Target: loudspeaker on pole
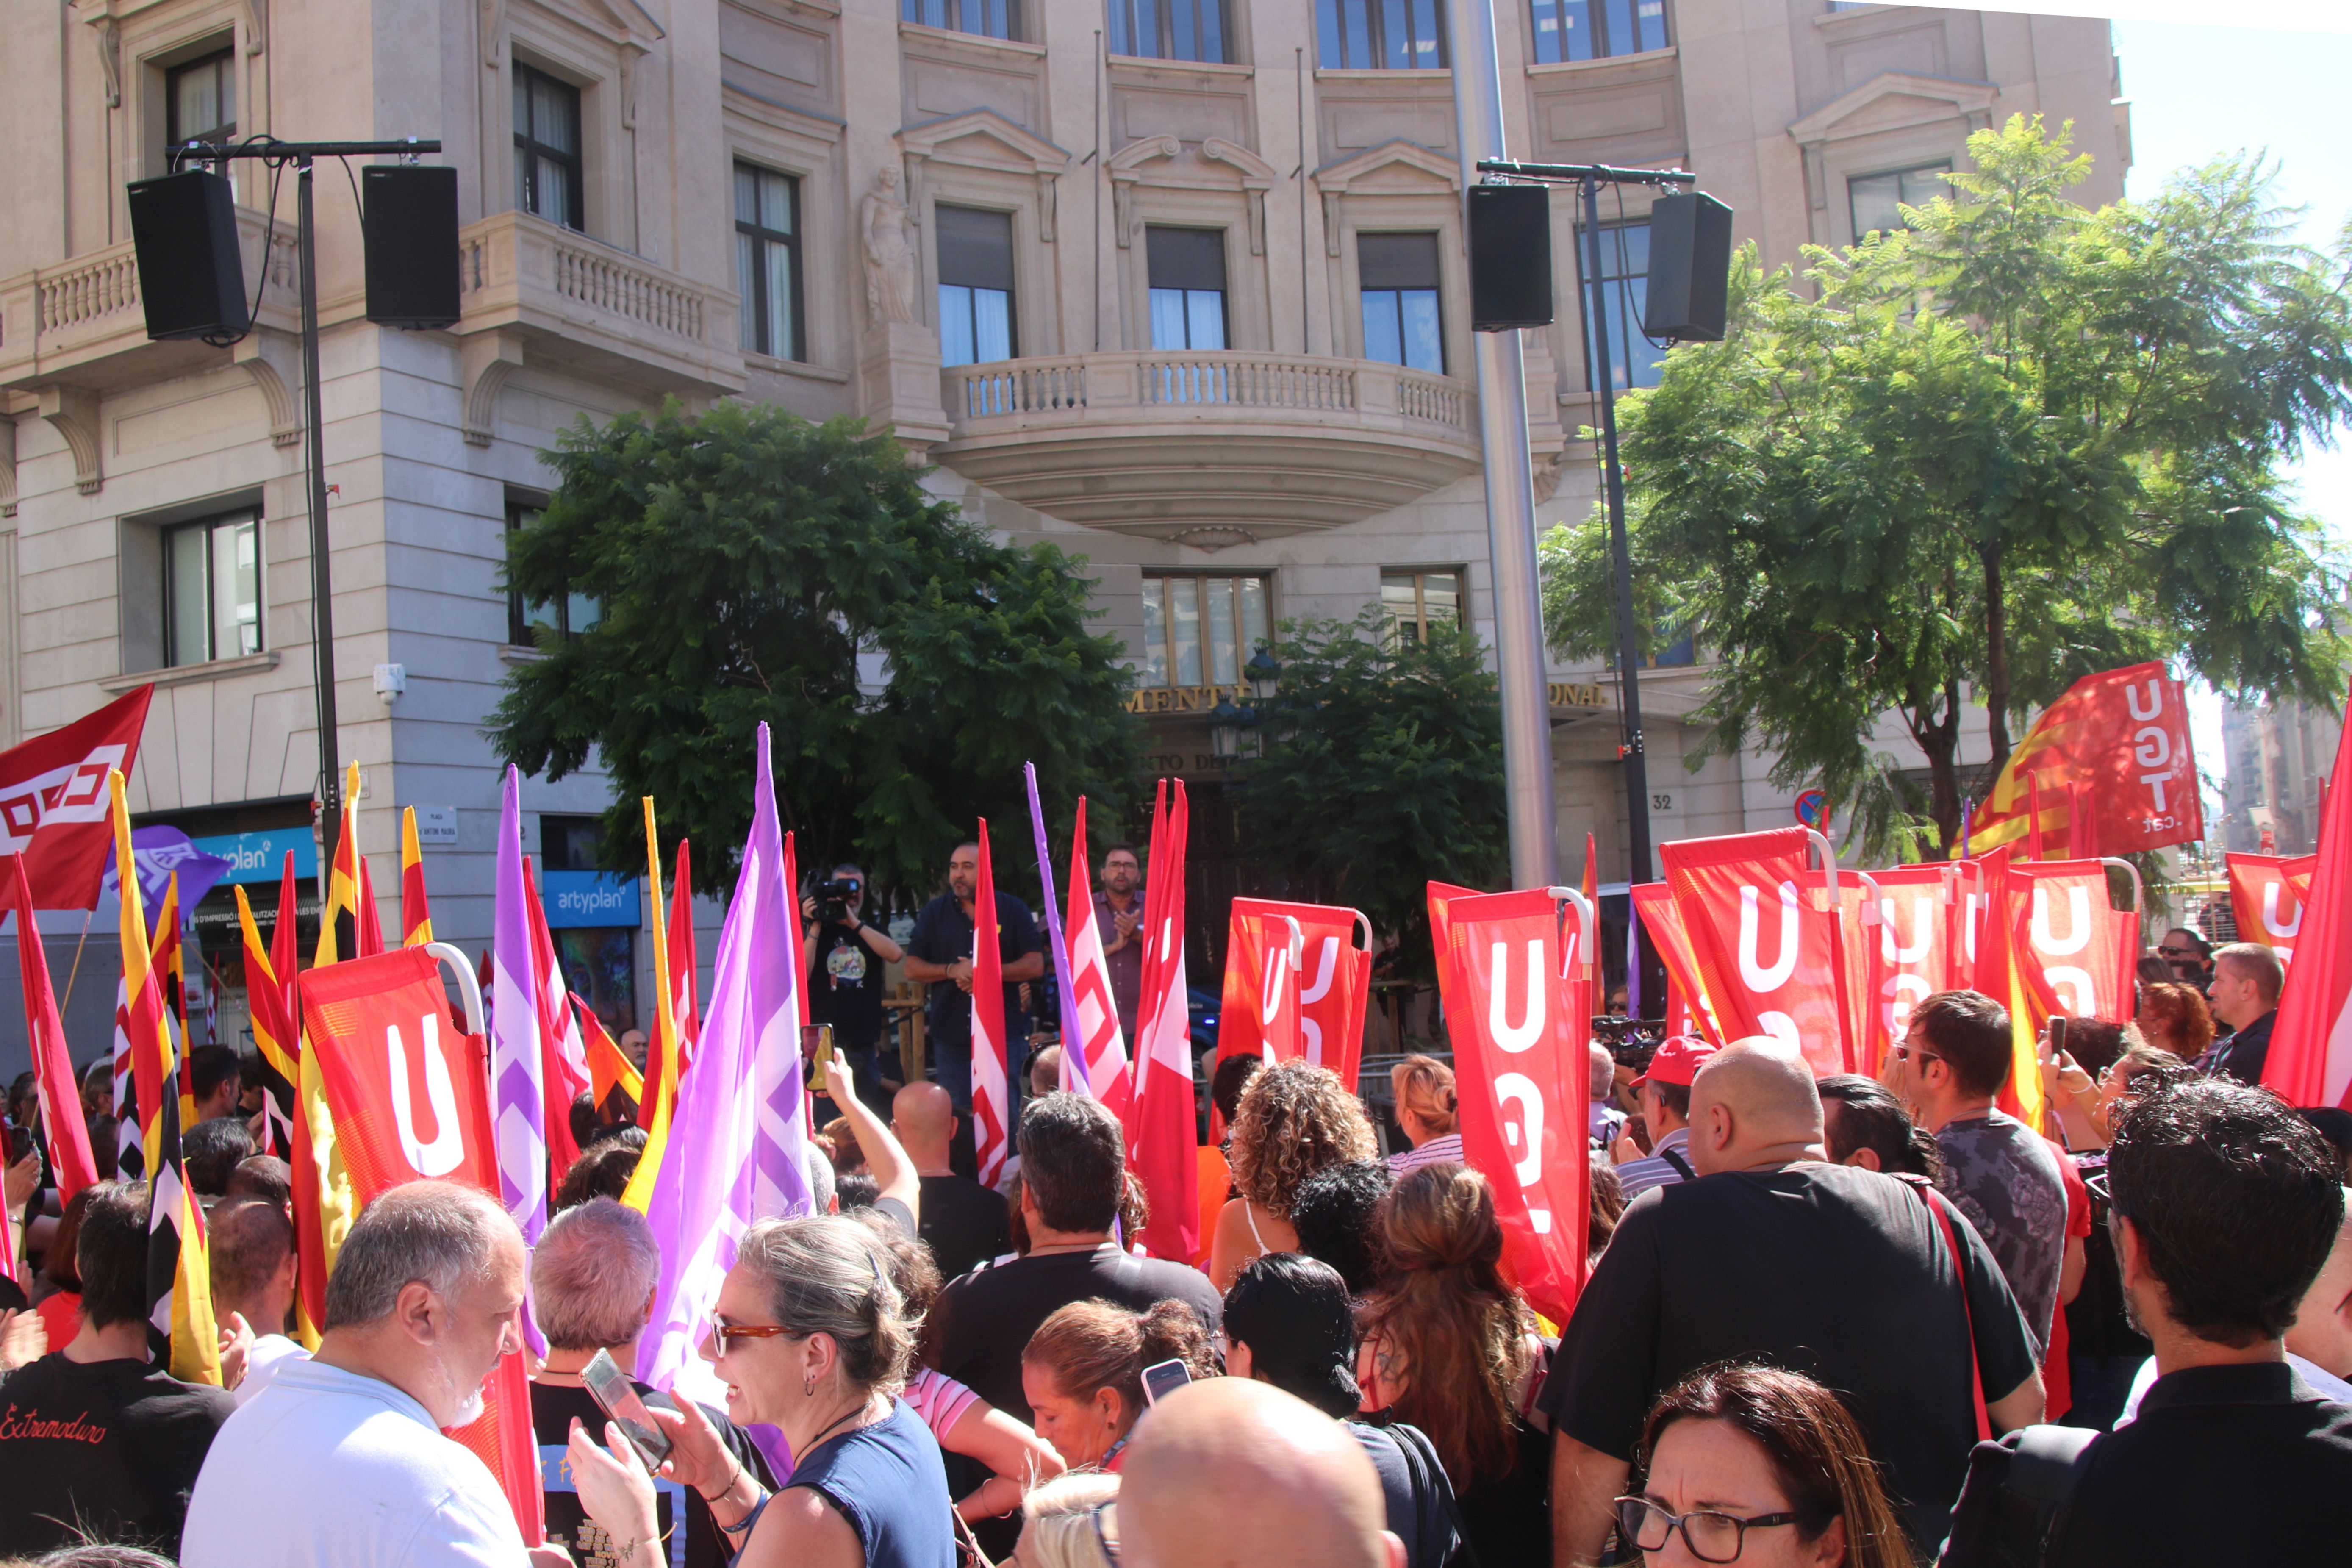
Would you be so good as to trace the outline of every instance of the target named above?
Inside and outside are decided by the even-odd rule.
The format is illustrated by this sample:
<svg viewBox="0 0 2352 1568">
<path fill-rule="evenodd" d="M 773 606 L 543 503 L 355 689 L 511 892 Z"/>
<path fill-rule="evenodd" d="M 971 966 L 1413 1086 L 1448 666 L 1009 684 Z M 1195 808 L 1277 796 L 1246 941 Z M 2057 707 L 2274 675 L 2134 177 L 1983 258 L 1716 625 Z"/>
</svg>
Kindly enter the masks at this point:
<svg viewBox="0 0 2352 1568">
<path fill-rule="evenodd" d="M 1662 195 L 1654 202 L 1649 215 L 1649 268 L 1642 329 L 1650 338 L 1712 342 L 1721 341 L 1726 329 L 1728 263 L 1730 258 L 1732 209 L 1710 195 L 1690 192 Z"/>
<path fill-rule="evenodd" d="M 1473 331 L 1490 331 L 1549 325 L 1554 320 L 1549 190 L 1541 185 L 1479 184 L 1471 188 L 1468 204 Z"/>
<path fill-rule="evenodd" d="M 231 183 L 209 170 L 192 169 L 129 184 L 127 192 L 142 300 L 150 339 L 236 338 L 249 329 Z"/>
<path fill-rule="evenodd" d="M 412 330 L 447 327 L 461 318 L 457 174 L 454 168 L 395 164 L 365 165 L 361 172 L 365 222 L 364 243 L 366 318 L 373 322 Z"/>
</svg>

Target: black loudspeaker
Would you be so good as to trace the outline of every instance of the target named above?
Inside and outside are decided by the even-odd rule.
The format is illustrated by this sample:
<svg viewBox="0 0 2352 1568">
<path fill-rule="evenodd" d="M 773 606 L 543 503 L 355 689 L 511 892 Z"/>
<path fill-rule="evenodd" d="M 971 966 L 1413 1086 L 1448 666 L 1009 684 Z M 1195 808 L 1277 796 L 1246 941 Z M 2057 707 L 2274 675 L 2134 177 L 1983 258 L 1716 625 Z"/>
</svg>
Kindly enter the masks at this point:
<svg viewBox="0 0 2352 1568">
<path fill-rule="evenodd" d="M 1554 321 L 1549 192 L 1545 186 L 1479 184 L 1471 188 L 1468 209 L 1473 331 L 1486 331 L 1544 326 Z"/>
<path fill-rule="evenodd" d="M 1642 329 L 1650 338 L 1712 342 L 1721 341 L 1726 329 L 1727 277 L 1731 246 L 1732 209 L 1714 197 L 1692 191 L 1661 196 L 1652 205 L 1649 220 L 1649 268 Z"/>
<path fill-rule="evenodd" d="M 364 241 L 366 317 L 371 321 L 413 330 L 447 327 L 460 319 L 457 173 L 454 168 L 403 165 L 366 165 L 361 170 L 365 223 Z"/>
<path fill-rule="evenodd" d="M 129 184 L 128 195 L 141 295 L 151 340 L 240 337 L 249 327 L 231 184 L 226 178 L 205 170 L 194 169 Z"/>
</svg>

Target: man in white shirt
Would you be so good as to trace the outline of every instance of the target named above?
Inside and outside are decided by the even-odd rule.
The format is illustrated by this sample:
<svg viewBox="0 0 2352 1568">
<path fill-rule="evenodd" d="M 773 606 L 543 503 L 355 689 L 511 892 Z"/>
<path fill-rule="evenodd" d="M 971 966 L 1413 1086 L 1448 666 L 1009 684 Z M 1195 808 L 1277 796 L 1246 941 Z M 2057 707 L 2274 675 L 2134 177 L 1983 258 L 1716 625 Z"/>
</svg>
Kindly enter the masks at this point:
<svg viewBox="0 0 2352 1568">
<path fill-rule="evenodd" d="M 452 1183 L 418 1181 L 390 1192 L 365 1208 L 342 1244 L 328 1289 L 323 1339 L 313 1360 L 282 1364 L 275 1381 L 225 1425 L 196 1482 L 181 1547 L 184 1568 L 567 1568 L 562 1551 L 526 1548 L 501 1488 L 481 1459 L 441 1432 L 471 1421 L 481 1408 L 483 1384 L 506 1352 L 519 1349 L 526 1262 L 520 1232 L 494 1199 Z"/>
<path fill-rule="evenodd" d="M 1695 1173 L 1687 1156 L 1691 1085 L 1699 1068 L 1717 1048 L 1699 1038 L 1675 1035 L 1662 1041 L 1646 1071 L 1633 1081 L 1645 1127 L 1651 1141 L 1651 1153 L 1643 1158 L 1629 1136 L 1620 1139 L 1614 1148 L 1619 1180 L 1627 1203 L 1648 1189 L 1691 1179 Z"/>
</svg>

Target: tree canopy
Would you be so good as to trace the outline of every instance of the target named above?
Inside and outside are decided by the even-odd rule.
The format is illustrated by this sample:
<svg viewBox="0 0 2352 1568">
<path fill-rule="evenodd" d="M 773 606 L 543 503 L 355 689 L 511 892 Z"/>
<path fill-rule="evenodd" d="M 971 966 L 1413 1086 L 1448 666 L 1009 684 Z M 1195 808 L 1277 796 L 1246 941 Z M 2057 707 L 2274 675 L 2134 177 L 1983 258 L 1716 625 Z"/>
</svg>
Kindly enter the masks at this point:
<svg viewBox="0 0 2352 1568">
<path fill-rule="evenodd" d="M 504 761 L 555 778 L 596 762 L 612 775 L 617 799 L 604 816 L 603 858 L 616 870 L 645 864 L 639 795 L 655 795 L 664 835 L 691 837 L 699 864 L 730 879 L 751 817 L 756 725 L 770 723 L 779 805 L 805 870 L 852 858 L 881 886 L 929 887 L 977 816 L 989 816 L 998 846 L 1027 839 L 1022 763 L 1034 761 L 1049 811 L 1084 791 L 1115 812 L 1129 787 L 1133 745 L 1119 641 L 1090 634 L 1084 563 L 1048 546 L 1002 546 L 922 489 L 899 445 L 845 419 L 816 426 L 773 406 L 723 404 L 701 416 L 625 415 L 598 429 L 583 418 L 550 458 L 562 479 L 541 517 L 510 534 L 506 584 L 530 603 L 583 595 L 601 602 L 601 617 L 582 636 L 539 635 L 541 658 L 514 669 L 487 731 Z"/>
<path fill-rule="evenodd" d="M 1497 682 L 1473 632 L 1432 620 L 1425 641 L 1392 640 L 1376 607 L 1351 623 L 1318 620 L 1286 623 L 1272 652 L 1282 667 L 1276 695 L 1260 711 L 1268 743 L 1264 755 L 1246 765 L 1242 813 L 1252 837 L 1273 861 L 1368 914 L 1378 931 L 1403 934 L 1409 960 L 1427 954 L 1425 885 L 1432 879 L 1480 887 L 1502 884 L 1507 841 Z"/>
<path fill-rule="evenodd" d="M 2086 211 L 2066 195 L 2089 172 L 2067 137 L 2020 118 L 1969 138 L 1970 169 L 1948 175 L 1952 194 L 1904 212 L 1908 227 L 1840 251 L 1809 247 L 1802 277 L 1761 271 L 1751 246 L 1735 258 L 1726 339 L 1674 349 L 1655 386 L 1620 404 L 1637 610 L 1656 647 L 1687 631 L 1717 654 L 1699 757 L 1760 742 L 1777 752 L 1776 785 L 1823 787 L 1870 856 L 1884 855 L 1920 826 L 1952 843 L 1968 786 L 1957 762 L 1966 700 L 1989 709 L 1993 769 L 2008 757 L 2011 727 L 2084 674 L 2146 659 L 2169 659 L 2224 690 L 2339 702 L 2346 650 L 2326 619 L 2343 588 L 2317 523 L 2298 510 L 2281 470 L 2352 407 L 2352 227 L 2325 254 L 2294 243 L 2258 161 L 2225 162 L 2178 174 L 2154 200 Z M 1605 527 L 1557 528 L 1544 542 L 1546 629 L 1555 647 L 1589 658 L 1613 646 Z M 1925 801 L 1871 741 L 1875 721 L 1892 712 L 1927 757 Z"/>
</svg>

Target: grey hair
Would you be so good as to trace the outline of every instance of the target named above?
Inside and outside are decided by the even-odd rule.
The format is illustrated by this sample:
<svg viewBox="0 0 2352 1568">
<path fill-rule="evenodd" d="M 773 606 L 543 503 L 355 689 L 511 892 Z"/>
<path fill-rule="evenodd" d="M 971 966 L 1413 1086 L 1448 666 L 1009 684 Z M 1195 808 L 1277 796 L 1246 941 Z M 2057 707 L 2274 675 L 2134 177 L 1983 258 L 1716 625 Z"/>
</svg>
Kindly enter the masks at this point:
<svg viewBox="0 0 2352 1568">
<path fill-rule="evenodd" d="M 465 1278 L 486 1276 L 492 1270 L 501 1238 L 520 1236 L 513 1222 L 493 1199 L 473 1189 L 445 1181 L 417 1181 L 399 1186 L 369 1205 L 350 1229 L 336 1258 L 326 1292 L 324 1330 L 375 1323 L 394 1311 L 400 1290 L 409 1283 L 422 1283 L 437 1295 L 449 1296 Z"/>
<path fill-rule="evenodd" d="M 1042 1568 L 1111 1568 L 1095 1523 L 1095 1514 L 1107 1504 L 1116 1505 L 1120 1483 L 1118 1475 L 1078 1471 L 1049 1479 L 1028 1491 L 1022 1501 L 1022 1559 Z"/>
<path fill-rule="evenodd" d="M 915 1324 L 909 1321 L 892 1275 L 893 1260 L 866 1227 L 854 1220 L 821 1214 L 761 1222 L 744 1235 L 736 1265 L 752 1272 L 764 1286 L 778 1323 L 799 1336 L 824 1332 L 835 1342 L 845 1378 L 851 1384 L 894 1396 L 903 1386 L 913 1355 Z"/>
<path fill-rule="evenodd" d="M 586 1351 L 627 1343 L 644 1330 L 661 1261 L 659 1247 L 646 1216 L 605 1195 L 558 1213 L 535 1247 L 531 1265 L 532 1314 L 552 1349 Z"/>
<path fill-rule="evenodd" d="M 803 1145 L 804 1167 L 815 1204 L 815 1213 L 824 1214 L 834 1213 L 837 1196 L 836 1174 L 832 1161 L 815 1142 L 812 1141 Z"/>
<path fill-rule="evenodd" d="M 1610 1095 L 1613 1089 L 1615 1059 L 1607 1047 L 1597 1041 L 1589 1044 L 1589 1060 L 1590 1093 L 1597 1100 Z"/>
</svg>

